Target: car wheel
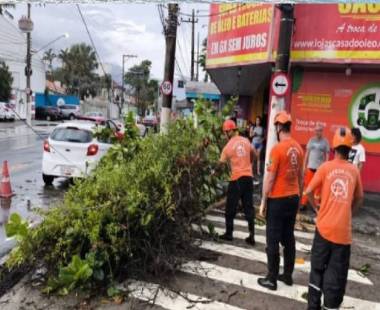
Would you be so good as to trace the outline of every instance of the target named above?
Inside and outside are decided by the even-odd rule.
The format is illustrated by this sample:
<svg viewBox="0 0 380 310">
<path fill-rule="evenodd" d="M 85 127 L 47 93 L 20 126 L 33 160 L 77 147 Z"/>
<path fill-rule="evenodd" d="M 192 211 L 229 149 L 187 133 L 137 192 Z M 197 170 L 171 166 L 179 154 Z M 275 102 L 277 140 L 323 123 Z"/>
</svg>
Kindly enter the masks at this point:
<svg viewBox="0 0 380 310">
<path fill-rule="evenodd" d="M 42 175 L 43 180 L 45 184 L 45 185 L 49 186 L 52 185 L 54 178 L 54 176 L 43 174 Z"/>
<path fill-rule="evenodd" d="M 69 117 L 70 120 L 75 120 L 76 118 L 74 114 L 71 114 Z"/>
<path fill-rule="evenodd" d="M 51 116 L 49 115 L 46 116 L 46 121 L 51 121 Z"/>
</svg>

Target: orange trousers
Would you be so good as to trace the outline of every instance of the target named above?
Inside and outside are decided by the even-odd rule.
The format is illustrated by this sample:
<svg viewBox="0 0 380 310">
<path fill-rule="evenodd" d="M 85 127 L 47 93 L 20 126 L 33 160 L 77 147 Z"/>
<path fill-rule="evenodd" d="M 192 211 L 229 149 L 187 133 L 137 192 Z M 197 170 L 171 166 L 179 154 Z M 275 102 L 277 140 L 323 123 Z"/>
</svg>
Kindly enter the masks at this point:
<svg viewBox="0 0 380 310">
<path fill-rule="evenodd" d="M 305 173 L 304 180 L 304 185 L 303 189 L 304 191 L 302 196 L 301 203 L 302 206 L 306 206 L 308 202 L 308 198 L 306 194 L 305 196 L 305 192 L 315 173 L 315 172 L 308 168 Z M 314 198 L 317 205 L 318 203 L 318 206 L 320 202 L 320 198 L 321 188 L 317 188 L 314 192 Z"/>
</svg>

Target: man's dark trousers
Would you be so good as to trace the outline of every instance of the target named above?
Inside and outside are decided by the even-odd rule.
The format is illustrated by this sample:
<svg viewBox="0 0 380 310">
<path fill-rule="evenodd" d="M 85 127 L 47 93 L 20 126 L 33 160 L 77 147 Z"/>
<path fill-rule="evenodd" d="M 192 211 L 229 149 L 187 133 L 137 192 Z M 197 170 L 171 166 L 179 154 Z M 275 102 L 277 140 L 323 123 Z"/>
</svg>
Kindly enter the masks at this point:
<svg viewBox="0 0 380 310">
<path fill-rule="evenodd" d="M 268 262 L 268 277 L 271 281 L 276 282 L 279 272 L 280 259 L 279 246 L 280 242 L 284 248 L 284 275 L 291 277 L 294 269 L 295 259 L 295 252 L 296 254 L 295 246 L 294 229 L 297 211 L 298 211 L 299 199 L 298 194 L 293 196 L 277 198 L 268 198 L 266 219 L 267 223 L 266 234 L 267 245 L 266 249 Z"/>
<path fill-rule="evenodd" d="M 323 292 L 324 298 L 324 306 L 327 308 L 338 309 L 343 300 L 346 288 L 350 256 L 350 245 L 342 245 L 333 243 L 323 238 L 317 230 L 316 230 L 312 248 L 311 259 L 311 269 L 309 282 L 308 303 L 308 310 L 321 310 L 321 297 Z"/>
<path fill-rule="evenodd" d="M 248 176 L 244 176 L 234 181 L 230 181 L 228 186 L 226 208 L 225 216 L 226 224 L 226 235 L 233 236 L 234 223 L 233 222 L 236 215 L 237 210 L 240 199 L 243 206 L 245 217 L 248 223 L 250 235 L 253 237 L 254 235 L 254 221 L 253 198 L 253 178 Z"/>
</svg>

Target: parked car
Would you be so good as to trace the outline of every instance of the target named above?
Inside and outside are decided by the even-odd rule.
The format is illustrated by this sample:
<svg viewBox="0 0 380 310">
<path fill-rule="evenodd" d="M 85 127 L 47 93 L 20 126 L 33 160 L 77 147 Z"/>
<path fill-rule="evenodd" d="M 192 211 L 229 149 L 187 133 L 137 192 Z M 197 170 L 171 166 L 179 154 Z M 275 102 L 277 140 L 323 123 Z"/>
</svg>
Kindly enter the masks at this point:
<svg viewBox="0 0 380 310">
<path fill-rule="evenodd" d="M 82 120 L 86 120 L 93 121 L 99 124 L 107 119 L 105 117 L 102 112 L 88 112 L 83 115 L 80 115 L 76 118 Z"/>
<path fill-rule="evenodd" d="M 151 127 L 155 127 L 158 126 L 158 118 L 154 115 L 148 115 L 144 117 L 142 121 L 143 125 Z"/>
<path fill-rule="evenodd" d="M 124 137 L 124 133 L 125 129 L 123 124 L 120 122 L 116 120 L 107 119 L 107 120 L 97 122 L 98 125 L 105 126 L 106 128 L 110 128 L 114 133 L 115 137 L 119 140 L 122 140 Z"/>
<path fill-rule="evenodd" d="M 66 104 L 68 105 L 63 105 L 59 106 L 59 109 L 62 115 L 63 119 L 67 119 L 72 120 L 76 119 L 80 114 L 80 107 L 77 105 L 72 105 Z"/>
<path fill-rule="evenodd" d="M 147 135 L 147 130 L 146 126 L 142 125 L 144 124 L 136 123 L 136 125 L 139 131 L 139 133 L 141 137 L 145 137 L 146 133 Z"/>
<path fill-rule="evenodd" d="M 159 123 L 159 119 L 154 115 L 148 115 L 143 118 L 142 123 L 146 128 L 147 130 L 147 132 L 152 130 L 157 133 L 158 131 Z"/>
<path fill-rule="evenodd" d="M 58 177 L 81 178 L 88 176 L 95 167 L 99 161 L 106 153 L 111 146 L 111 144 L 100 142 L 93 136 L 97 125 L 92 122 L 86 122 L 74 121 L 60 124 L 55 128 L 43 145 L 42 176 L 43 180 L 46 185 L 51 185 L 54 179 Z"/>
<path fill-rule="evenodd" d="M 14 107 L 12 104 L 3 102 L 0 102 L 0 120 L 9 121 L 14 121 L 16 117 L 15 118 Z"/>
<path fill-rule="evenodd" d="M 45 120 L 49 121 L 54 120 L 60 120 L 62 119 L 62 115 L 59 109 L 59 108 L 51 106 L 43 106 L 39 107 L 36 107 L 35 111 L 35 119 L 40 120 Z"/>
</svg>

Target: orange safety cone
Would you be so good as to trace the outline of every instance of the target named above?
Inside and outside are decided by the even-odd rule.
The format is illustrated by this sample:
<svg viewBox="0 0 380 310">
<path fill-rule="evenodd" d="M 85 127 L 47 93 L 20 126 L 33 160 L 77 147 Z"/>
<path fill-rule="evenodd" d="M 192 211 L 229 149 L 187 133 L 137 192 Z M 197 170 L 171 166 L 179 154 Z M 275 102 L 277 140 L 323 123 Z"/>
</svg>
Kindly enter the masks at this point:
<svg viewBox="0 0 380 310">
<path fill-rule="evenodd" d="M 6 161 L 3 162 L 2 177 L 0 187 L 0 197 L 4 198 L 8 198 L 12 196 L 13 196 L 12 190 L 11 187 L 9 172 L 8 167 L 8 162 Z"/>
</svg>

